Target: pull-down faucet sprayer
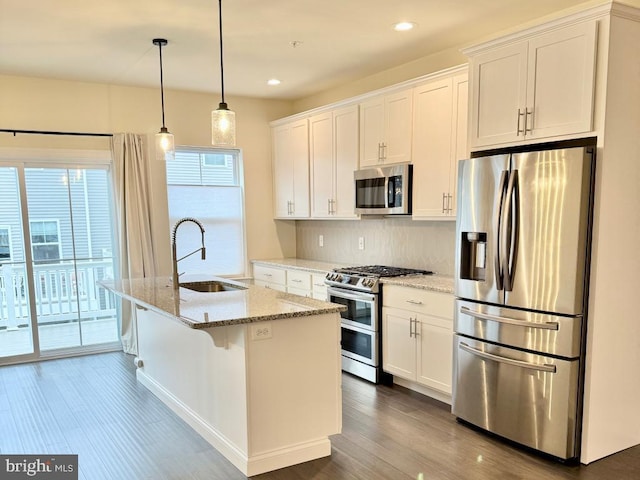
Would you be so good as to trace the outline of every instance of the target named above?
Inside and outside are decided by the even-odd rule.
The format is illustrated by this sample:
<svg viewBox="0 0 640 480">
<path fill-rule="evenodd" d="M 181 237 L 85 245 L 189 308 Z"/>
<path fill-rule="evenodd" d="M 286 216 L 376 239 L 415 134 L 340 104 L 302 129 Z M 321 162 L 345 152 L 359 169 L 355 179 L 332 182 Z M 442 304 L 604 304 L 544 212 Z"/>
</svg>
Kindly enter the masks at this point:
<svg viewBox="0 0 640 480">
<path fill-rule="evenodd" d="M 204 240 L 204 235 L 205 231 L 201 222 L 191 217 L 186 217 L 178 221 L 174 226 L 172 232 L 172 260 L 173 269 L 172 276 L 173 288 L 177 290 L 179 287 L 179 283 L 178 262 L 200 251 L 201 251 L 201 259 L 206 260 L 206 252 Z M 178 228 L 181 224 L 187 222 L 193 222 L 200 228 L 202 240 L 202 247 L 180 258 L 177 258 L 177 251 L 176 236 Z"/>
</svg>

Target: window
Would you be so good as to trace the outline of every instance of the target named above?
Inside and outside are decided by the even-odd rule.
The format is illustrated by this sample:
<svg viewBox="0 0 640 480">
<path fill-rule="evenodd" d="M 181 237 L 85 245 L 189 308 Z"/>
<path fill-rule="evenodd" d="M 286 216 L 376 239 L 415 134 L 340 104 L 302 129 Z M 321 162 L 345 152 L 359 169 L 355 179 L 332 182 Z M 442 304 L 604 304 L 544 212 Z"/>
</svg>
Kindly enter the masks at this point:
<svg viewBox="0 0 640 480">
<path fill-rule="evenodd" d="M 60 260 L 60 242 L 59 225 L 58 220 L 48 220 L 44 221 L 31 221 L 30 223 L 33 258 L 34 262 L 56 262 Z"/>
<path fill-rule="evenodd" d="M 6 261 L 10 261 L 11 259 L 10 231 L 9 226 L 0 226 L 0 262 Z"/>
<path fill-rule="evenodd" d="M 177 148 L 175 160 L 167 162 L 168 201 L 170 222 L 172 226 L 180 219 L 186 217 L 196 218 L 204 225 L 205 231 L 206 260 L 202 261 L 199 255 L 190 256 L 180 262 L 180 271 L 207 273 L 224 276 L 242 276 L 245 272 L 244 205 L 240 152 L 236 150 L 195 148 Z M 192 224 L 186 223 L 181 226 L 177 236 L 178 257 L 182 257 L 201 246 L 200 230 Z"/>
</svg>

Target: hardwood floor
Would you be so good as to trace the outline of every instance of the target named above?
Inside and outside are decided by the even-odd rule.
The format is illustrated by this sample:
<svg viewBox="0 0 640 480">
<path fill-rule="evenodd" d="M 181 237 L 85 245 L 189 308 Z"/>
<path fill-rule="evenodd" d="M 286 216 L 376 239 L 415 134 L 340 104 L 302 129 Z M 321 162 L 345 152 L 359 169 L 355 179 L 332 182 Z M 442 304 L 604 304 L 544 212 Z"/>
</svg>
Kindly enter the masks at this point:
<svg viewBox="0 0 640 480">
<path fill-rule="evenodd" d="M 212 480 L 231 480 L 247 478 L 141 385 L 137 383 L 131 357 L 119 352 L 5 367 L 0 367 L 0 454 L 78 454 L 81 480 L 203 479 Z M 332 437 L 332 456 L 253 477 L 260 480 L 381 480 L 385 479 L 454 480 L 513 480 L 524 479 L 638 480 L 640 476 L 640 445 L 587 466 L 567 466 L 540 457 L 457 423 L 448 406 L 400 387 L 377 387 L 345 374 L 343 378 L 343 433 Z"/>
</svg>

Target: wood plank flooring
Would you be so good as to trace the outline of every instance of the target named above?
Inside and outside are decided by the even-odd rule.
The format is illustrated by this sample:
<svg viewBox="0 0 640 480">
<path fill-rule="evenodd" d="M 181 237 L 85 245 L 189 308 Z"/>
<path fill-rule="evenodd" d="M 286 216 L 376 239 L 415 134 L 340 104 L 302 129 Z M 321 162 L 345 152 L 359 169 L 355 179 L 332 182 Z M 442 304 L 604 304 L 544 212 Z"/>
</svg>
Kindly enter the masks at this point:
<svg viewBox="0 0 640 480">
<path fill-rule="evenodd" d="M 54 454 L 73 453 L 79 455 L 80 478 L 84 480 L 144 480 L 184 479 L 233 480 L 247 478 L 141 385 L 137 383 L 131 357 L 119 352 L 28 364 L 0 367 L 0 454 Z M 532 454 L 458 423 L 450 413 L 448 406 L 400 387 L 375 386 L 345 374 L 343 378 L 343 433 L 332 437 L 332 456 L 253 477 L 260 480 L 404 480 L 490 480 L 636 480 L 640 479 L 640 445 L 587 466 L 566 466 Z"/>
</svg>

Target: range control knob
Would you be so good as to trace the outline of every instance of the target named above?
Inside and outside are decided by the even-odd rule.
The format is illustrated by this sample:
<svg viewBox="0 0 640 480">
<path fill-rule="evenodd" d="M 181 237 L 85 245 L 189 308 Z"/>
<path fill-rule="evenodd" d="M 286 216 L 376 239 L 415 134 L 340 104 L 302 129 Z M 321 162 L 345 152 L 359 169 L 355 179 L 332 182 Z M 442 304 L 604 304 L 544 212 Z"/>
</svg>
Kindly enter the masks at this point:
<svg viewBox="0 0 640 480">
<path fill-rule="evenodd" d="M 341 274 L 337 274 L 336 277 L 336 281 L 341 282 L 342 282 L 343 278 L 343 275 Z"/>
</svg>

